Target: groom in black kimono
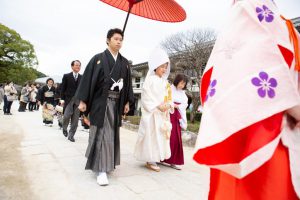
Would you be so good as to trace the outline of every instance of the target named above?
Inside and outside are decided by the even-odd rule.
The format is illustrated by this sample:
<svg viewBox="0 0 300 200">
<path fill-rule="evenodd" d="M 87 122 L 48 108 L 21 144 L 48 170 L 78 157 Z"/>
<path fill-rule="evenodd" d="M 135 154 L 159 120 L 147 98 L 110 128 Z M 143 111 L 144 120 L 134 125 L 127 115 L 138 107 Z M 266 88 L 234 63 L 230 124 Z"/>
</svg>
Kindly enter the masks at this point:
<svg viewBox="0 0 300 200">
<path fill-rule="evenodd" d="M 129 109 L 129 104 L 134 101 L 133 94 L 131 76 L 131 71 L 129 67 L 128 60 L 121 55 L 119 51 L 122 46 L 123 36 L 123 32 L 119 29 L 110 29 L 107 34 L 107 38 L 106 42 L 108 47 L 104 52 L 97 54 L 90 60 L 85 70 L 75 96 L 80 100 L 79 109 L 87 115 L 89 115 L 90 123 L 90 127 L 89 142 L 86 153 L 87 161 L 85 168 L 93 171 L 99 173 L 97 177 L 97 183 L 100 185 L 108 185 L 107 172 L 113 171 L 116 165 L 120 165 L 120 146 L 119 131 L 121 124 L 122 115 L 128 113 Z"/>
</svg>

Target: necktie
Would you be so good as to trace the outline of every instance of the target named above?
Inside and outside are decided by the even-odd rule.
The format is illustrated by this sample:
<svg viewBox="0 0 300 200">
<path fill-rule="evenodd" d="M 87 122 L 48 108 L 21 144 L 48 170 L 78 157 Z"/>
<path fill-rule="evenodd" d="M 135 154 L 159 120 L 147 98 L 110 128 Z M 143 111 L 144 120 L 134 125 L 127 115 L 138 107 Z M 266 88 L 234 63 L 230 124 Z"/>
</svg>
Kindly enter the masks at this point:
<svg viewBox="0 0 300 200">
<path fill-rule="evenodd" d="M 74 77 L 75 81 L 77 81 L 77 76 L 79 75 L 75 74 Z"/>
</svg>

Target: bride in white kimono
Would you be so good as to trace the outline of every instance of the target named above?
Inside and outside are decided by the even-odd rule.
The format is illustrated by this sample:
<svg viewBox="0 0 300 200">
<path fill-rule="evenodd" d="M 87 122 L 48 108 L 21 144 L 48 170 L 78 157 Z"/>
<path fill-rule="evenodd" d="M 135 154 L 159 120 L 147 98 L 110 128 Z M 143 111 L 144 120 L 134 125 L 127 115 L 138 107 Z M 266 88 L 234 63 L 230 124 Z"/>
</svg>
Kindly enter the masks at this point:
<svg viewBox="0 0 300 200">
<path fill-rule="evenodd" d="M 137 160 L 146 162 L 146 167 L 157 172 L 161 170 L 156 163 L 169 158 L 171 156 L 170 147 L 170 132 L 172 127 L 170 123 L 170 116 L 169 112 L 173 110 L 170 85 L 167 80 L 170 73 L 170 63 L 167 53 L 160 49 L 156 49 L 151 55 L 148 63 L 149 69 L 143 86 L 141 99 L 142 105 L 142 116 L 138 132 L 138 136 L 134 152 L 134 155 Z M 166 125 L 170 129 L 166 131 Z M 169 134 L 166 134 L 167 131 Z"/>
</svg>

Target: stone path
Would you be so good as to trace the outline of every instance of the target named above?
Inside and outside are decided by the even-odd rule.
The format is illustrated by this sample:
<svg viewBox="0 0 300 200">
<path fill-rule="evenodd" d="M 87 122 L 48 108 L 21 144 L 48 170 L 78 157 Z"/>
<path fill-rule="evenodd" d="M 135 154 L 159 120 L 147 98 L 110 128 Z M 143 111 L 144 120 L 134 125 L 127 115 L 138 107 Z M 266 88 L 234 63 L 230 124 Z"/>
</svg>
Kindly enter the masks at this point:
<svg viewBox="0 0 300 200">
<path fill-rule="evenodd" d="M 84 170 L 86 160 L 84 156 L 87 144 L 88 137 L 88 133 L 80 126 L 75 136 L 76 142 L 72 143 L 65 138 L 57 125 L 57 120 L 53 127 L 43 126 L 40 111 L 32 112 L 17 112 L 18 102 L 14 102 L 12 110 L 13 114 L 12 116 L 3 115 L 2 109 L 0 115 L 0 200 L 10 199 L 21 200 L 90 200 L 98 199 L 107 200 L 136 200 L 140 199 L 151 200 L 202 200 L 207 199 L 209 176 L 208 169 L 195 163 L 192 159 L 193 152 L 193 148 L 187 147 L 184 148 L 185 158 L 185 164 L 180 171 L 167 167 L 162 166 L 159 173 L 149 170 L 144 167 L 144 163 L 136 161 L 132 155 L 136 139 L 136 133 L 125 129 L 121 128 L 121 164 L 113 173 L 109 174 L 110 186 L 100 187 L 96 182 L 96 175 L 90 171 Z"/>
</svg>

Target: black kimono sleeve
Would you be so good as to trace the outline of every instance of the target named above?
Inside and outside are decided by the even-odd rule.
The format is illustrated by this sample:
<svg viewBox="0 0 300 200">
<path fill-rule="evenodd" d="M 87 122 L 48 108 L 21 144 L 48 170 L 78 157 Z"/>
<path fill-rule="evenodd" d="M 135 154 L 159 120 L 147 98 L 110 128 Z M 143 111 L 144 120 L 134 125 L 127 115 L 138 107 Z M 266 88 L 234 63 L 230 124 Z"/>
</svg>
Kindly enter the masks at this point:
<svg viewBox="0 0 300 200">
<path fill-rule="evenodd" d="M 41 104 L 43 103 L 42 100 L 42 95 L 41 97 L 42 91 L 42 86 L 40 89 L 39 87 L 36 98 Z"/>
<path fill-rule="evenodd" d="M 46 86 L 42 86 L 44 87 L 40 88 L 38 94 L 39 92 L 38 99 L 41 103 L 42 105 L 45 101 L 45 96 L 44 95 L 45 91 L 45 87 L 48 87 Z"/>
<path fill-rule="evenodd" d="M 134 95 L 132 85 L 131 69 L 128 65 L 128 83 L 129 81 L 128 86 L 127 97 L 125 101 L 126 103 L 129 102 L 129 104 L 133 104 L 134 102 Z"/>
<path fill-rule="evenodd" d="M 95 60 L 96 62 L 95 55 L 89 62 L 83 74 L 79 85 L 77 89 L 75 94 L 75 98 L 86 103 L 87 105 L 87 113 L 89 110 L 91 105 L 90 104 L 91 98 L 92 100 L 93 91 L 92 91 L 93 89 L 92 84 L 93 86 L 93 81 L 96 81 L 94 80 L 93 79 L 94 69 L 96 65 Z"/>
</svg>

